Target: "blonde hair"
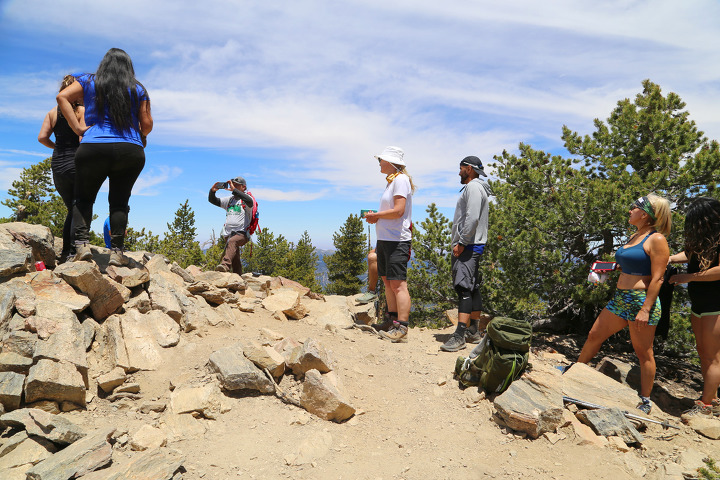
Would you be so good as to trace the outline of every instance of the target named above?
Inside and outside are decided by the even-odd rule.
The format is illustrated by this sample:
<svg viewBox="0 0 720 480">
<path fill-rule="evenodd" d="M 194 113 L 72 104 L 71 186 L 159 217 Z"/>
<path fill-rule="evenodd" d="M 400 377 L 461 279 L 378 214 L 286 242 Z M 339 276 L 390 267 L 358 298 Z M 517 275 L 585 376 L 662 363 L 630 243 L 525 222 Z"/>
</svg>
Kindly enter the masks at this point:
<svg viewBox="0 0 720 480">
<path fill-rule="evenodd" d="M 62 91 L 73 83 L 75 82 L 75 77 L 71 75 L 66 75 L 63 79 L 61 83 L 59 91 L 61 92 Z"/>
<path fill-rule="evenodd" d="M 663 197 L 653 194 L 649 194 L 647 197 L 653 209 L 656 219 L 653 225 L 658 232 L 667 237 L 671 231 L 672 223 L 670 205 L 669 201 Z"/>
<path fill-rule="evenodd" d="M 408 173 L 405 166 L 396 164 L 389 162 L 390 163 L 395 167 L 398 172 L 404 174 L 408 177 L 411 187 L 411 192 L 414 194 L 416 190 L 416 186 L 413 182 L 412 178 Z"/>
</svg>

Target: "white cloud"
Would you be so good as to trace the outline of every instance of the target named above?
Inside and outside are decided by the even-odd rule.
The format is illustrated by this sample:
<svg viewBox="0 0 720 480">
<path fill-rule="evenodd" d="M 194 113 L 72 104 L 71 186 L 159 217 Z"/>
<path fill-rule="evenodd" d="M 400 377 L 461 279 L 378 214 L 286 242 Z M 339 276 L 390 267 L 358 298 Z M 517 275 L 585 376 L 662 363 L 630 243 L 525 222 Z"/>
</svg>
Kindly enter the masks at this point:
<svg viewBox="0 0 720 480">
<path fill-rule="evenodd" d="M 138 178 L 133 188 L 132 195 L 145 196 L 154 196 L 158 195 L 158 187 L 179 177 L 182 172 L 181 168 L 161 165 L 150 168 L 145 168 Z M 107 188 L 107 181 L 104 187 Z"/>
</svg>

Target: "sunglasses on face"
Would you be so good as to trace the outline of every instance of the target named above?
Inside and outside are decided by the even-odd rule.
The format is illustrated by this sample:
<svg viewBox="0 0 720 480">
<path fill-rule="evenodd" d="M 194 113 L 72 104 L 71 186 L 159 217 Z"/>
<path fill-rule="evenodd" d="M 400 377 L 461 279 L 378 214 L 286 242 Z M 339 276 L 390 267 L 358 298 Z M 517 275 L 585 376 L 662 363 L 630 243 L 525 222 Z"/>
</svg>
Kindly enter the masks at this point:
<svg viewBox="0 0 720 480">
<path fill-rule="evenodd" d="M 655 214 L 651 204 L 647 197 L 639 197 L 631 206 L 631 210 L 637 208 L 643 211 L 649 215 L 653 220 L 657 220 Z"/>
</svg>

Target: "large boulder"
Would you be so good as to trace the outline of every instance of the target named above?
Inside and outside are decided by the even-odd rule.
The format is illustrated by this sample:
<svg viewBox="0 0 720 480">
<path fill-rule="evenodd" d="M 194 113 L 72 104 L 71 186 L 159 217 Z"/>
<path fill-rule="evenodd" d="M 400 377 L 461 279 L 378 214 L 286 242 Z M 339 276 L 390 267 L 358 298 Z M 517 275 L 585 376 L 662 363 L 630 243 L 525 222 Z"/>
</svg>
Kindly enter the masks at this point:
<svg viewBox="0 0 720 480">
<path fill-rule="evenodd" d="M 29 224 L 21 222 L 0 223 L 0 278 L 19 273 L 35 271 L 34 262 L 43 261 L 46 267 L 51 268 L 55 267 L 54 238 L 49 228 L 41 225 Z"/>
<path fill-rule="evenodd" d="M 301 294 L 297 291 L 291 288 L 281 288 L 276 290 L 272 290 L 272 294 L 263 300 L 262 304 L 264 308 L 271 312 L 282 311 L 288 318 L 297 319 L 302 319 L 307 313 L 307 309 L 300 300 Z"/>
<path fill-rule="evenodd" d="M 235 344 L 237 345 L 223 348 L 212 353 L 208 363 L 210 369 L 217 374 L 223 389 L 230 391 L 247 389 L 256 390 L 262 393 L 273 393 L 275 389 L 273 384 L 266 376 L 254 363 L 244 356 L 242 344 Z"/>
<path fill-rule="evenodd" d="M 116 428 L 106 428 L 79 440 L 31 468 L 27 473 L 27 480 L 63 480 L 80 477 L 112 462 L 112 447 L 109 441 Z"/>
<path fill-rule="evenodd" d="M 29 284 L 34 292 L 37 301 L 42 300 L 62 305 L 70 309 L 75 313 L 79 313 L 90 305 L 90 299 L 86 296 L 77 293 L 74 288 L 57 275 L 52 270 L 45 270 L 31 277 Z"/>
<path fill-rule="evenodd" d="M 31 368 L 25 384 L 25 400 L 27 404 L 40 400 L 51 400 L 59 402 L 67 401 L 77 405 L 84 406 L 86 396 L 85 381 L 73 363 L 55 361 L 47 359 L 41 359 Z"/>
<path fill-rule="evenodd" d="M 122 286 L 102 275 L 97 265 L 91 262 L 67 262 L 55 268 L 55 274 L 61 277 L 68 283 L 86 295 L 90 298 L 90 306 L 95 320 L 103 320 L 119 310 L 124 302 Z"/>
</svg>

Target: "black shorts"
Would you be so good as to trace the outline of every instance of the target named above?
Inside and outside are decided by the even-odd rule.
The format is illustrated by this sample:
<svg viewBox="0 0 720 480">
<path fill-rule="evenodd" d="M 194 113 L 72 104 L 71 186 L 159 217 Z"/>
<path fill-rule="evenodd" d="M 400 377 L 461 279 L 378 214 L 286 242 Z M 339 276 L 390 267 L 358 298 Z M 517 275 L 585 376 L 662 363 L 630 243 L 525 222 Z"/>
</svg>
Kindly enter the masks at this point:
<svg viewBox="0 0 720 480">
<path fill-rule="evenodd" d="M 461 254 L 457 257 L 452 256 L 451 263 L 451 267 L 453 282 L 453 287 L 457 290 L 458 288 L 463 290 L 472 291 L 476 290 L 479 285 L 479 280 L 478 269 L 481 254 L 474 252 L 471 247 L 466 247 Z"/>
<path fill-rule="evenodd" d="M 716 315 L 720 314 L 720 281 L 713 281 L 709 282 L 688 282 L 688 290 L 691 306 L 691 313 L 698 317 L 709 315 Z"/>
<path fill-rule="evenodd" d="M 411 248 L 411 241 L 387 241 L 377 240 L 376 250 L 378 267 L 378 276 L 384 277 L 388 280 L 407 280 L 407 264 L 410 258 Z"/>
</svg>

